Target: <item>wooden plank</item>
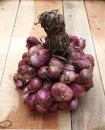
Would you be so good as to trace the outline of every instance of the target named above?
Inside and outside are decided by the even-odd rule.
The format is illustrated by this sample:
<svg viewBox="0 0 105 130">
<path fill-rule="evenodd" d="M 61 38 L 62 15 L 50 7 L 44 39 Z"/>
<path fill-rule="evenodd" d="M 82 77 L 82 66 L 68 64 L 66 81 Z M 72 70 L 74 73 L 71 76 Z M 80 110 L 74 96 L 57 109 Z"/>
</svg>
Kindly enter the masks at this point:
<svg viewBox="0 0 105 130">
<path fill-rule="evenodd" d="M 71 1 L 66 1 L 64 0 L 64 10 L 66 25 L 66 29 L 69 34 L 75 35 L 85 38 L 87 41 L 87 45 L 85 51 L 87 53 L 88 53 L 92 54 L 95 58 L 94 79 L 93 77 L 94 84 L 94 88 L 84 95 L 79 99 L 79 105 L 77 109 L 71 113 L 72 115 L 72 130 L 98 130 L 105 129 L 105 103 L 104 99 L 105 100 L 102 83 L 98 66 L 95 54 L 94 46 L 92 40 L 90 31 L 87 17 L 83 1 L 77 1 L 79 0 Z M 92 11 L 94 5 L 90 7 Z M 97 12 L 96 10 L 95 15 Z M 94 7 L 94 8 L 98 9 L 95 7 Z M 91 2 L 90 3 L 91 5 Z M 101 22 L 100 23 L 101 25 Z"/>
<path fill-rule="evenodd" d="M 7 55 L 9 47 L 10 42 L 13 29 L 14 25 L 14 22 L 16 17 L 17 9 L 18 11 L 19 0 L 15 1 L 13 1 L 7 0 L 9 1 L 0 0 L 0 82 L 1 80 L 4 68 Z"/>
<path fill-rule="evenodd" d="M 72 129 L 71 128 L 70 114 L 67 110 L 67 112 L 58 111 L 60 112 L 52 113 L 44 114 L 44 115 L 36 113 L 30 112 L 23 103 L 21 97 L 22 99 L 22 95 L 21 91 L 19 94 L 15 89 L 15 86 L 12 80 L 9 80 L 8 77 L 9 75 L 14 73 L 15 72 L 17 68 L 17 64 L 20 59 L 23 52 L 26 51 L 25 46 L 25 42 L 26 38 L 30 33 L 30 35 L 34 35 L 38 37 L 41 35 L 46 35 L 40 30 L 39 32 L 39 28 L 34 26 L 33 23 L 36 22 L 36 17 L 41 13 L 46 10 L 46 11 L 51 10 L 58 9 L 58 5 L 59 5 L 59 9 L 62 13 L 62 2 L 61 0 L 57 1 L 42 1 L 38 0 L 34 1 L 35 0 L 28 1 L 24 0 L 26 1 L 21 1 L 19 10 L 13 35 L 9 52 L 5 69 L 1 86 L 0 91 L 0 119 L 1 121 L 7 119 L 11 121 L 12 121 L 12 125 L 11 129 L 35 129 L 42 130 L 40 129 L 51 130 L 64 130 L 65 128 L 68 130 Z"/>
<path fill-rule="evenodd" d="M 94 43 L 95 49 L 96 49 L 96 53 L 97 57 L 100 70 L 103 83 L 104 90 L 105 92 L 105 69 L 104 65 L 105 67 L 105 62 L 103 62 L 105 59 L 105 1 L 101 0 L 103 1 L 93 1 L 92 3 L 89 1 L 87 1 L 85 2 L 87 13 L 89 20 L 91 30 Z"/>
</svg>

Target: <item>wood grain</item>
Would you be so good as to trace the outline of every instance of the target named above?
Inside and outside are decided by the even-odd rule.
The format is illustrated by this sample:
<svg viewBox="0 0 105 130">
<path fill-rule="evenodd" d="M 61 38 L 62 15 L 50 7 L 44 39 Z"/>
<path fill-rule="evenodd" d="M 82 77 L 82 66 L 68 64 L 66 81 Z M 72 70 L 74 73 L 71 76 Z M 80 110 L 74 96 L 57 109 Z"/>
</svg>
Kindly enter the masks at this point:
<svg viewBox="0 0 105 130">
<path fill-rule="evenodd" d="M 103 1 L 94 1 L 91 3 L 90 1 L 86 1 L 85 3 L 88 17 L 89 18 L 90 28 L 91 30 L 94 43 L 94 46 L 95 48 L 98 61 L 99 67 L 101 73 L 102 83 L 103 81 L 104 93 L 105 91 L 105 69 L 104 65 L 105 67 L 105 61 L 104 63 L 105 57 L 105 1 L 101 0 Z"/>
<path fill-rule="evenodd" d="M 7 119 L 13 122 L 12 126 L 10 130 L 16 129 L 21 130 L 25 129 L 28 130 L 34 129 L 35 130 L 65 130 L 63 129 L 72 130 L 105 130 L 105 98 L 103 88 L 105 88 L 105 66 L 104 68 L 105 47 L 104 43 L 105 39 L 104 35 L 105 33 L 104 29 L 105 25 L 105 20 L 104 22 L 105 14 L 105 8 L 104 10 L 105 3 L 102 1 L 86 1 L 85 3 L 89 20 L 89 24 L 87 17 L 85 7 L 83 1 L 73 0 L 68 1 L 64 0 L 63 2 L 64 8 L 62 6 L 62 0 L 54 0 L 50 1 L 46 0 L 21 0 L 20 6 L 18 10 L 19 1 L 13 1 L 0 1 L 0 25 L 4 25 L 0 27 L 0 46 L 2 43 L 2 48 L 0 48 L 0 75 L 4 74 L 2 78 L 0 77 L 1 81 L 0 90 L 0 121 Z M 54 10 L 55 9 L 59 9 L 60 12 L 63 12 L 63 8 L 64 9 L 64 13 L 66 25 L 66 29 L 69 34 L 77 35 L 86 39 L 87 43 L 86 47 L 85 52 L 92 54 L 95 58 L 94 79 L 94 88 L 84 95 L 79 99 L 79 105 L 77 109 L 71 113 L 71 119 L 68 111 L 63 112 L 61 111 L 54 113 L 50 113 L 42 115 L 29 110 L 27 108 L 22 101 L 22 92 L 15 91 L 15 86 L 12 80 L 12 76 L 16 71 L 18 63 L 24 51 L 26 51 L 25 44 L 26 38 L 30 35 L 34 35 L 38 37 L 43 37 L 46 35 L 43 30 L 43 29 L 33 24 L 37 21 L 37 16 L 44 11 Z M 16 13 L 17 9 L 18 11 L 18 16 Z M 14 22 L 16 17 L 16 23 Z M 88 27 L 90 23 L 90 28 Z"/>
<path fill-rule="evenodd" d="M 12 33 L 14 26 L 15 19 L 16 17 L 16 13 L 18 9 L 19 1 L 20 0 L 14 1 L 8 1 L 0 0 L 0 84 L 1 82 L 2 76 L 4 68 L 7 55 L 8 51 L 11 38 Z"/>
<path fill-rule="evenodd" d="M 71 1 L 66 1 L 64 0 L 63 3 L 64 3 L 64 7 L 65 21 L 67 26 L 66 27 L 67 32 L 73 35 L 77 35 L 86 39 L 87 41 L 87 45 L 85 51 L 87 53 L 88 53 L 92 54 L 95 58 L 94 78 L 94 88 L 90 90 L 90 91 L 80 98 L 79 102 L 79 106 L 76 111 L 72 112 L 72 130 L 95 130 L 100 129 L 100 130 L 105 128 L 105 108 L 104 110 L 105 104 L 105 100 L 102 83 L 101 78 L 96 58 L 94 47 L 93 43 L 89 26 L 87 17 L 83 1 L 77 1 L 79 0 Z M 97 7 L 93 5 L 91 7 L 91 10 L 93 10 L 93 6 L 94 6 L 94 8 L 98 9 Z M 100 67 L 105 64 L 103 62 Z M 99 5 L 101 10 L 101 8 L 102 6 Z M 91 3 L 92 2 L 87 2 L 90 3 L 91 6 Z M 94 44 L 98 44 L 96 43 L 94 43 Z M 104 73 L 103 71 L 102 74 Z M 97 14 L 96 12 L 95 14 Z M 89 9 L 90 11 L 90 8 Z M 98 47 L 97 48 L 98 50 Z"/>
<path fill-rule="evenodd" d="M 14 73 L 15 71 L 16 73 L 17 65 L 18 62 L 21 58 L 21 56 L 26 49 L 25 48 L 25 41 L 27 36 L 30 35 L 34 35 L 38 37 L 41 36 L 39 35 L 44 36 L 44 32 L 37 27 L 34 26 L 34 22 L 36 22 L 36 18 L 41 12 L 45 11 L 57 9 L 59 4 L 59 9 L 62 13 L 62 1 L 47 1 L 43 0 L 35 1 L 34 0 L 28 1 L 25 0 L 21 1 L 14 30 L 9 51 L 2 81 L 0 89 L 0 121 L 7 119 L 13 122 L 11 129 L 35 129 L 42 130 L 40 129 L 51 130 L 63 130 L 66 128 L 67 130 L 71 130 L 71 125 L 70 114 L 68 111 L 64 112 L 60 111 L 55 113 L 51 113 L 45 114 L 44 115 L 33 112 L 27 109 L 27 108 L 22 101 L 22 92 L 19 92 L 15 90 L 15 86 L 13 82 L 9 77 L 9 75 Z"/>
</svg>

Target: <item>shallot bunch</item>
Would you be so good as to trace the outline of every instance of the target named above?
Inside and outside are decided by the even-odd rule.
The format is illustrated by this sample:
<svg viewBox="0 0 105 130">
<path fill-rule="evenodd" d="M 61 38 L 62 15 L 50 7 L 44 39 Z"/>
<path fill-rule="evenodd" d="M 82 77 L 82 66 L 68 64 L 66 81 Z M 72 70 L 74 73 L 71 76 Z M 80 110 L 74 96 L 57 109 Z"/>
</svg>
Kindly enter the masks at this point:
<svg viewBox="0 0 105 130">
<path fill-rule="evenodd" d="M 86 45 L 86 41 L 82 38 L 78 38 L 77 36 L 69 36 L 65 31 L 65 24 L 63 15 L 60 14 L 58 10 L 54 10 L 50 12 L 45 12 L 40 15 L 39 17 L 39 21 L 38 22 L 43 28 L 47 35 L 43 43 L 39 41 L 36 37 L 32 36 L 29 36 L 26 41 L 26 43 L 27 51 L 23 53 L 22 58 L 19 62 L 17 71 L 14 76 L 13 79 L 15 83 L 17 90 L 20 89 L 23 91 L 23 101 L 26 106 L 32 110 L 34 110 L 40 113 L 50 112 L 54 112 L 58 110 L 58 109 L 65 110 L 75 110 L 78 105 L 78 98 L 83 95 L 85 91 L 91 90 L 89 89 L 93 87 L 93 74 L 94 60 L 93 56 L 89 54 L 85 54 L 84 49 Z"/>
<path fill-rule="evenodd" d="M 59 56 L 51 55 L 50 50 L 35 37 L 33 36 L 29 36 L 31 37 L 28 37 L 26 42 L 27 51 L 22 55 L 22 59 L 19 62 L 17 71 L 14 76 L 13 79 L 15 83 L 17 90 L 20 89 L 23 91 L 23 101 L 27 106 L 29 108 L 41 113 L 58 111 L 57 110 L 59 109 L 64 110 L 74 110 L 78 105 L 78 98 L 91 88 L 93 87 L 93 74 L 94 60 L 93 56 L 89 54 L 84 54 L 86 53 L 82 50 L 85 48 L 86 44 L 86 40 L 85 40 L 76 36 L 71 36 L 69 37 L 70 43 L 66 51 L 66 56 L 62 58 Z"/>
</svg>

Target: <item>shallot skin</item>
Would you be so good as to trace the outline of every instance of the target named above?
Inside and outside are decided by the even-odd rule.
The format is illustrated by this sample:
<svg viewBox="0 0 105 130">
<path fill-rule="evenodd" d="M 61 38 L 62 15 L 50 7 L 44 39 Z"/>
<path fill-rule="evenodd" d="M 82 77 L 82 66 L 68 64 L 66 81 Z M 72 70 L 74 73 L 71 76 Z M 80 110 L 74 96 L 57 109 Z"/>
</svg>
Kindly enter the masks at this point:
<svg viewBox="0 0 105 130">
<path fill-rule="evenodd" d="M 29 90 L 34 91 L 36 91 L 40 89 L 43 85 L 43 81 L 37 77 L 33 78 L 30 82 L 29 85 L 28 89 L 29 87 Z"/>
<path fill-rule="evenodd" d="M 24 89 L 25 85 L 23 81 L 22 81 L 18 78 L 18 74 L 15 74 L 13 77 L 14 82 L 17 89 Z"/>
<path fill-rule="evenodd" d="M 23 65 L 28 65 L 28 62 L 24 60 L 20 60 L 18 64 L 18 68 L 19 68 Z"/>
<path fill-rule="evenodd" d="M 70 111 L 76 109 L 78 105 L 78 99 L 77 98 L 73 98 L 68 104 L 68 108 Z"/>
<path fill-rule="evenodd" d="M 77 83 L 84 84 L 90 82 L 93 76 L 92 71 L 88 69 L 82 69 L 80 72 L 76 81 Z"/>
<path fill-rule="evenodd" d="M 86 40 L 82 38 L 81 37 L 78 41 L 78 46 L 82 49 L 84 49 L 86 46 Z"/>
<path fill-rule="evenodd" d="M 33 66 L 38 68 L 43 66 L 47 64 L 49 60 L 50 56 L 49 51 L 46 49 L 40 49 L 42 50 L 38 50 L 35 54 L 30 57 L 30 62 Z"/>
<path fill-rule="evenodd" d="M 62 110 L 67 110 L 68 108 L 68 102 L 64 101 L 60 102 L 59 103 L 59 108 Z"/>
<path fill-rule="evenodd" d="M 76 80 L 76 73 L 73 71 L 64 70 L 60 78 L 60 82 L 67 84 L 69 84 L 74 81 Z"/>
<path fill-rule="evenodd" d="M 35 93 L 27 93 L 23 95 L 23 100 L 26 105 L 31 109 L 35 108 L 35 100 L 36 96 Z"/>
<path fill-rule="evenodd" d="M 34 36 L 29 36 L 26 41 L 26 46 L 28 49 L 32 47 L 33 46 L 38 45 L 36 44 L 41 44 L 39 40 Z"/>
<path fill-rule="evenodd" d="M 46 88 L 41 88 L 36 94 L 36 104 L 40 106 L 47 107 L 51 105 L 52 101 L 51 95 L 49 90 Z"/>
<path fill-rule="evenodd" d="M 84 86 L 80 84 L 72 83 L 70 86 L 71 90 L 72 89 L 74 96 L 75 97 L 80 97 L 84 92 Z"/>
<path fill-rule="evenodd" d="M 18 70 L 18 75 L 17 73 L 18 77 L 22 82 L 27 83 L 36 75 L 36 68 L 33 67 L 28 65 L 22 65 L 18 68 L 17 72 Z"/>
<path fill-rule="evenodd" d="M 48 66 L 43 66 L 39 68 L 38 72 L 38 76 L 42 79 L 47 79 L 48 75 Z"/>
<path fill-rule="evenodd" d="M 71 100 L 73 96 L 73 92 L 71 88 L 63 83 L 58 82 L 56 83 L 52 86 L 51 92 L 53 96 L 56 101 L 70 101 Z"/>
<path fill-rule="evenodd" d="M 53 102 L 51 105 L 50 107 L 49 105 L 48 111 L 51 112 L 56 112 L 58 109 L 58 103 L 57 102 Z"/>
<path fill-rule="evenodd" d="M 29 57 L 30 57 L 40 50 L 45 48 L 42 46 L 44 45 L 39 44 L 38 45 L 31 47 L 28 51 L 28 53 Z"/>
<path fill-rule="evenodd" d="M 52 57 L 49 62 L 49 63 L 48 67 L 49 65 L 48 70 L 48 74 L 49 78 L 54 79 L 58 79 L 60 76 L 62 72 L 64 67 L 63 62 L 58 59 L 59 58 Z"/>
<path fill-rule="evenodd" d="M 29 63 L 29 53 L 28 52 L 24 52 L 22 56 L 22 60 L 27 61 L 25 62 Z"/>
<path fill-rule="evenodd" d="M 29 88 L 26 86 L 23 90 L 23 95 L 24 95 L 29 92 Z"/>
</svg>

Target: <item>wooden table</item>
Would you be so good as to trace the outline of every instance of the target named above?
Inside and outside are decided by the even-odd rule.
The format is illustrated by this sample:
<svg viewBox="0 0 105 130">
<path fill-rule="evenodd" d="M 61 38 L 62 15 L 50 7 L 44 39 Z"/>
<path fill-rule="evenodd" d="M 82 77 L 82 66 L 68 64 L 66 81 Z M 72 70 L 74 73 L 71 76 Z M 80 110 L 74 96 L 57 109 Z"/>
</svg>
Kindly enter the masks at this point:
<svg viewBox="0 0 105 130">
<path fill-rule="evenodd" d="M 9 129 L 14 129 L 12 130 L 18 129 L 51 130 L 105 130 L 105 42 L 105 1 L 101 1 L 89 0 L 85 1 L 73 0 L 42 0 L 0 0 L 0 121 L 7 120 L 12 121 L 12 125 Z M 87 42 L 87 46 L 86 47 L 85 52 L 93 55 L 95 59 L 94 78 L 93 77 L 94 83 L 94 88 L 84 95 L 79 99 L 79 104 L 78 108 L 74 111 L 70 112 L 65 110 L 65 112 L 61 111 L 54 113 L 50 113 L 42 115 L 37 113 L 36 112 L 34 116 L 26 107 L 23 103 L 21 98 L 21 94 L 16 91 L 15 86 L 12 80 L 12 76 L 16 71 L 18 62 L 21 58 L 21 55 L 26 51 L 25 44 L 26 38 L 30 35 L 35 35 L 36 37 L 45 36 L 43 29 L 36 26 L 34 24 L 37 20 L 37 16 L 44 11 L 56 10 L 54 9 L 59 9 L 60 12 L 64 14 L 66 26 L 66 31 L 70 34 L 85 38 Z"/>
</svg>

